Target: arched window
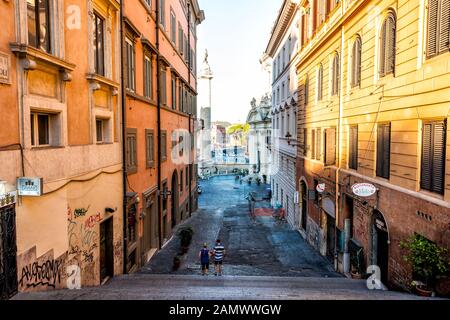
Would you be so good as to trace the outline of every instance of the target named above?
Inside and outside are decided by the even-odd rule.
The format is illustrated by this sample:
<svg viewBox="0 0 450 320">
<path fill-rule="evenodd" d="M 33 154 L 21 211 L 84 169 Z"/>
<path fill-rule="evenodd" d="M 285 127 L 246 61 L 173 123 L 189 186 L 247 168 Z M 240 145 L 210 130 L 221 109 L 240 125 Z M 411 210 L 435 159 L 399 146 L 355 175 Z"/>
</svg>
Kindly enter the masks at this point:
<svg viewBox="0 0 450 320">
<path fill-rule="evenodd" d="M 317 82 L 317 100 L 320 101 L 322 100 L 323 96 L 323 66 L 324 65 L 320 64 L 318 69 Z"/>
<path fill-rule="evenodd" d="M 351 86 L 354 87 L 360 86 L 361 82 L 361 49 L 362 45 L 361 38 L 357 36 L 354 42 L 352 52 L 352 69 L 351 82 Z"/>
<path fill-rule="evenodd" d="M 332 92 L 331 90 L 331 95 L 337 95 L 339 91 L 339 72 L 340 74 L 339 67 L 340 61 L 338 52 L 337 54 L 336 52 L 333 59 L 332 70 L 332 82 L 331 86 Z"/>
<path fill-rule="evenodd" d="M 395 72 L 396 38 L 396 19 L 394 14 L 391 10 L 388 14 L 385 20 L 382 25 L 381 33 L 380 54 L 380 76 L 384 76 Z"/>
</svg>

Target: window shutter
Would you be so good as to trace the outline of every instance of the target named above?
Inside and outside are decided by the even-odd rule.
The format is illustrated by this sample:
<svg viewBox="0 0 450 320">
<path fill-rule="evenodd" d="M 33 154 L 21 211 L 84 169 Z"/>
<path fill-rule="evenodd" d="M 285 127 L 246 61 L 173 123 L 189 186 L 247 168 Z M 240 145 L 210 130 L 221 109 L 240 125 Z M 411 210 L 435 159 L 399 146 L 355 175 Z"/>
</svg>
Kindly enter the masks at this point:
<svg viewBox="0 0 450 320">
<path fill-rule="evenodd" d="M 429 0 L 428 17 L 428 34 L 427 53 L 428 58 L 437 54 L 437 41 L 438 35 L 437 35 L 439 12 L 439 0 Z"/>
<path fill-rule="evenodd" d="M 394 73 L 395 71 L 395 66 L 396 44 L 396 26 L 395 19 L 392 15 L 387 19 L 388 23 L 388 30 L 387 28 L 388 34 L 387 51 L 386 64 L 387 62 L 386 69 L 386 73 Z"/>
<path fill-rule="evenodd" d="M 450 46 L 449 42 L 450 38 L 450 0 L 442 0 L 441 3 L 439 23 L 439 53 L 444 51 L 448 51 Z"/>
<path fill-rule="evenodd" d="M 335 164 L 336 150 L 336 146 L 335 141 L 336 143 L 335 129 L 333 128 L 329 128 L 331 129 L 326 129 L 325 134 L 326 134 L 325 141 L 326 139 L 325 148 L 325 156 L 326 154 L 325 163 L 327 165 L 333 165 Z"/>
<path fill-rule="evenodd" d="M 421 189 L 431 190 L 431 186 L 432 184 L 431 180 L 432 172 L 432 123 L 423 125 L 423 130 L 422 153 L 421 176 Z"/>
<path fill-rule="evenodd" d="M 313 129 L 311 133 L 311 157 L 312 159 L 316 159 L 316 131 Z"/>
<path fill-rule="evenodd" d="M 307 130 L 308 129 L 304 128 L 303 133 L 303 154 L 306 158 L 307 156 Z"/>
<path fill-rule="evenodd" d="M 322 139 L 321 133 L 321 129 L 317 129 L 317 135 L 316 140 L 317 144 L 316 149 L 316 154 L 317 152 L 316 159 L 320 161 L 321 161 L 322 156 L 321 153 L 321 137 Z"/>
<path fill-rule="evenodd" d="M 352 169 L 357 170 L 358 162 L 358 127 L 353 125 L 350 129 L 350 141 L 349 146 L 350 150 L 349 159 L 349 168 Z"/>
<path fill-rule="evenodd" d="M 381 76 L 385 76 L 386 72 L 385 68 L 386 64 L 386 29 L 387 19 L 383 24 L 381 33 L 380 50 L 380 74 Z"/>
<path fill-rule="evenodd" d="M 322 100 L 323 96 L 323 67 L 324 66 L 320 65 L 319 69 L 318 82 L 318 100 Z"/>
<path fill-rule="evenodd" d="M 360 86 L 361 84 L 361 57 L 362 45 L 361 40 L 359 37 L 356 42 L 357 44 L 356 50 L 355 69 L 355 78 L 356 82 L 355 84 L 356 86 Z"/>
<path fill-rule="evenodd" d="M 432 181 L 432 191 L 440 194 L 444 193 L 445 167 L 445 156 L 446 126 L 444 122 L 438 122 L 434 124 L 434 134 L 433 141 L 434 139 L 433 152 L 433 156 Z"/>
<path fill-rule="evenodd" d="M 376 166 L 377 164 L 376 172 L 377 176 L 382 178 L 389 179 L 390 175 L 390 124 L 384 124 L 378 126 L 377 141 L 377 160 Z"/>
</svg>

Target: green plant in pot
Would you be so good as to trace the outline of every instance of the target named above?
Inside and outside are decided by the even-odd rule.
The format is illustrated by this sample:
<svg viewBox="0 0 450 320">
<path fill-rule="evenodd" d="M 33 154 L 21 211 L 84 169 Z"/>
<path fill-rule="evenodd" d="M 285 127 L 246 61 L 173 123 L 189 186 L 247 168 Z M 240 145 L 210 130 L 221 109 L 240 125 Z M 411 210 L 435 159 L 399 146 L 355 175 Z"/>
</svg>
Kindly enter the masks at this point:
<svg viewBox="0 0 450 320">
<path fill-rule="evenodd" d="M 413 276 L 413 282 L 415 289 L 419 295 L 427 296 L 431 296 L 437 279 L 444 277 L 448 274 L 449 268 L 449 262 L 447 256 L 448 250 L 437 245 L 421 235 L 416 234 L 406 241 L 402 241 L 400 245 L 401 248 L 407 251 L 407 255 L 404 255 L 404 260 L 411 265 Z M 419 284 L 416 283 L 420 280 Z"/>
<path fill-rule="evenodd" d="M 187 253 L 188 249 L 192 239 L 194 232 L 192 228 L 190 227 L 184 227 L 186 228 L 182 228 L 179 232 L 180 242 L 181 249 L 183 254 Z"/>
</svg>

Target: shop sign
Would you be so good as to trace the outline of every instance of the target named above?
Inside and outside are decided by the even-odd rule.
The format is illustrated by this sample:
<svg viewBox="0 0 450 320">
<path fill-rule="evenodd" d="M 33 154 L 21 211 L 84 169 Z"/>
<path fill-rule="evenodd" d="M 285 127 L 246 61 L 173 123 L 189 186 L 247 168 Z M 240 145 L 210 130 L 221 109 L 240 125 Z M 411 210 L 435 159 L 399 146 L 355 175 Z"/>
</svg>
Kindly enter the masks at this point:
<svg viewBox="0 0 450 320">
<path fill-rule="evenodd" d="M 325 183 L 320 183 L 322 184 L 318 184 L 316 188 L 317 192 L 322 193 L 325 191 L 326 187 Z"/>
<path fill-rule="evenodd" d="M 18 178 L 17 181 L 18 195 L 23 196 L 41 196 L 43 192 L 42 193 L 43 187 L 43 179 L 41 178 L 29 178 L 21 177 L 23 178 Z"/>
<path fill-rule="evenodd" d="M 0 195 L 0 208 L 16 203 L 17 195 L 17 191 L 11 191 L 13 192 L 9 192 Z"/>
<path fill-rule="evenodd" d="M 375 194 L 377 190 L 377 189 L 374 185 L 367 183 L 360 183 L 352 186 L 352 190 L 354 194 L 360 197 L 369 197 Z"/>
<path fill-rule="evenodd" d="M 6 84 L 10 84 L 10 70 L 11 68 L 10 55 L 2 52 L 0 52 L 0 83 Z"/>
</svg>

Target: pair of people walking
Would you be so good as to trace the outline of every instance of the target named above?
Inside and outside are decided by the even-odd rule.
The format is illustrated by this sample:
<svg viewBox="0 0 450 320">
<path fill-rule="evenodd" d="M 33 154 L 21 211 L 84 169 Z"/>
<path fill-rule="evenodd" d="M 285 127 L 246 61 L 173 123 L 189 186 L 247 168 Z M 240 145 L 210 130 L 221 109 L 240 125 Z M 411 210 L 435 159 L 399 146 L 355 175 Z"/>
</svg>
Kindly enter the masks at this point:
<svg viewBox="0 0 450 320">
<path fill-rule="evenodd" d="M 199 256 L 202 268 L 202 275 L 208 275 L 210 260 L 212 258 L 214 262 L 215 268 L 215 275 L 222 276 L 222 269 L 223 261 L 225 253 L 225 249 L 222 244 L 220 239 L 217 239 L 215 246 L 212 250 L 208 249 L 208 245 L 205 243 L 199 254 Z"/>
</svg>

